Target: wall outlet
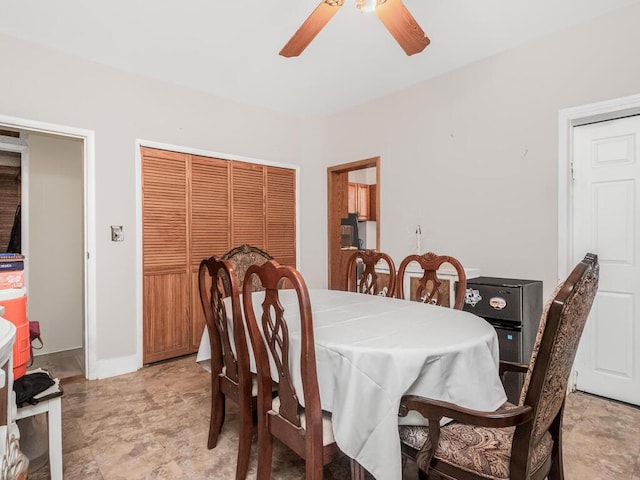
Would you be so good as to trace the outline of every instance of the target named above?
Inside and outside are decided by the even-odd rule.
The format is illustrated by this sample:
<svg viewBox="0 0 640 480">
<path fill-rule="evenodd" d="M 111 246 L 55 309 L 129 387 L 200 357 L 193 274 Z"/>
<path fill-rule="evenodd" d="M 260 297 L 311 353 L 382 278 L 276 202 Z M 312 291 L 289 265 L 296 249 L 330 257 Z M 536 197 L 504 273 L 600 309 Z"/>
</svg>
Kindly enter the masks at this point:
<svg viewBox="0 0 640 480">
<path fill-rule="evenodd" d="M 111 240 L 115 242 L 120 242 L 124 240 L 123 233 L 123 226 L 113 226 L 112 224 L 111 229 Z"/>
</svg>

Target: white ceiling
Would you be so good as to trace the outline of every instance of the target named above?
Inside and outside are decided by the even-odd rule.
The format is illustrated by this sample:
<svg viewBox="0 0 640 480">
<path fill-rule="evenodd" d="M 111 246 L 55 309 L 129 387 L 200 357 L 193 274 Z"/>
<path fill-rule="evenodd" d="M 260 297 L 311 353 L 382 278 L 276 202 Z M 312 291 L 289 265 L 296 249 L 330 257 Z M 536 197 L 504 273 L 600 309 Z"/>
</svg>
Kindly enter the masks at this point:
<svg viewBox="0 0 640 480">
<path fill-rule="evenodd" d="M 75 0 L 3 0 L 0 6 L 0 33 L 28 40 L 128 71 L 164 80 L 249 104 L 298 115 L 328 115 L 363 103 L 531 40 L 618 8 L 640 2 L 634 0 L 403 0 L 431 40 L 431 44 L 421 53 L 407 57 L 375 15 L 359 13 L 353 0 L 348 0 L 299 58 L 288 59 L 278 55 L 279 51 L 319 2 L 315 0 L 124 0 L 98 1 Z"/>
</svg>

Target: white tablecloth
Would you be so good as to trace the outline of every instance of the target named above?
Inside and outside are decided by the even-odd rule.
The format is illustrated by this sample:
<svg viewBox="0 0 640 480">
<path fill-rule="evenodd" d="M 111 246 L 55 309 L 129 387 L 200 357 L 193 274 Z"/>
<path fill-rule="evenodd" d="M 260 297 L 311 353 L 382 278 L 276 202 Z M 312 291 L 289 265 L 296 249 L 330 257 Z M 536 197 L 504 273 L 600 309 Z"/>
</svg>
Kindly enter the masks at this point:
<svg viewBox="0 0 640 480">
<path fill-rule="evenodd" d="M 322 409 L 332 412 L 335 440 L 343 452 L 355 459 L 379 480 L 400 480 L 402 475 L 397 413 L 402 394 L 414 394 L 455 403 L 464 407 L 481 410 L 494 410 L 507 400 L 498 375 L 498 342 L 494 328 L 482 319 L 470 313 L 403 300 L 331 290 L 310 290 L 316 347 L 317 367 Z M 293 291 L 282 291 L 281 300 L 289 327 L 291 343 L 292 373 L 299 372 L 299 342 L 296 299 Z M 205 329 L 197 361 L 210 358 L 208 335 Z M 257 292 L 254 296 L 254 304 L 258 310 L 264 294 Z M 417 415 L 403 420 L 410 423 L 420 423 L 424 420 Z M 297 378 L 296 388 L 301 390 L 301 379 Z M 254 370 L 253 354 L 250 362 Z"/>
</svg>

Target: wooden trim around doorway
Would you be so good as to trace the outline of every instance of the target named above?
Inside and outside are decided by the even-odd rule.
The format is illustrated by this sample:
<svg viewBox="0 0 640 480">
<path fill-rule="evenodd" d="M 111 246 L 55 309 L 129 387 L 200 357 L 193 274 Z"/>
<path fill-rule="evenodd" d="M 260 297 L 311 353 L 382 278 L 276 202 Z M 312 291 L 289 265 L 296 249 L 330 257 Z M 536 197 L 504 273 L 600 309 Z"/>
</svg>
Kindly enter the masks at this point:
<svg viewBox="0 0 640 480">
<path fill-rule="evenodd" d="M 376 223 L 376 247 L 380 250 L 380 157 L 370 158 L 333 166 L 327 168 L 327 177 L 328 185 L 327 189 L 328 197 L 327 201 L 328 209 L 328 285 L 329 289 L 346 290 L 346 277 L 344 273 L 348 257 L 351 252 L 340 250 L 340 219 L 346 217 L 348 208 L 348 173 L 352 171 L 376 167 L 376 192 L 375 205 L 377 218 Z"/>
</svg>

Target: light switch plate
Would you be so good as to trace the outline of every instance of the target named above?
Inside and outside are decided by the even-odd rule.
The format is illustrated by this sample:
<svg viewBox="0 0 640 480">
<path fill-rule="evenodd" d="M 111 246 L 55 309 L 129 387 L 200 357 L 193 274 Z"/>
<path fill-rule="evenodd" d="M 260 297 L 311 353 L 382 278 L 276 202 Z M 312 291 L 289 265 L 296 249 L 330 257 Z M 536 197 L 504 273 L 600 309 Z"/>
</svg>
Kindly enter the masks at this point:
<svg viewBox="0 0 640 480">
<path fill-rule="evenodd" d="M 120 242 L 124 240 L 123 233 L 123 226 L 116 226 L 112 225 L 111 228 L 111 240 L 115 242 Z"/>
</svg>

